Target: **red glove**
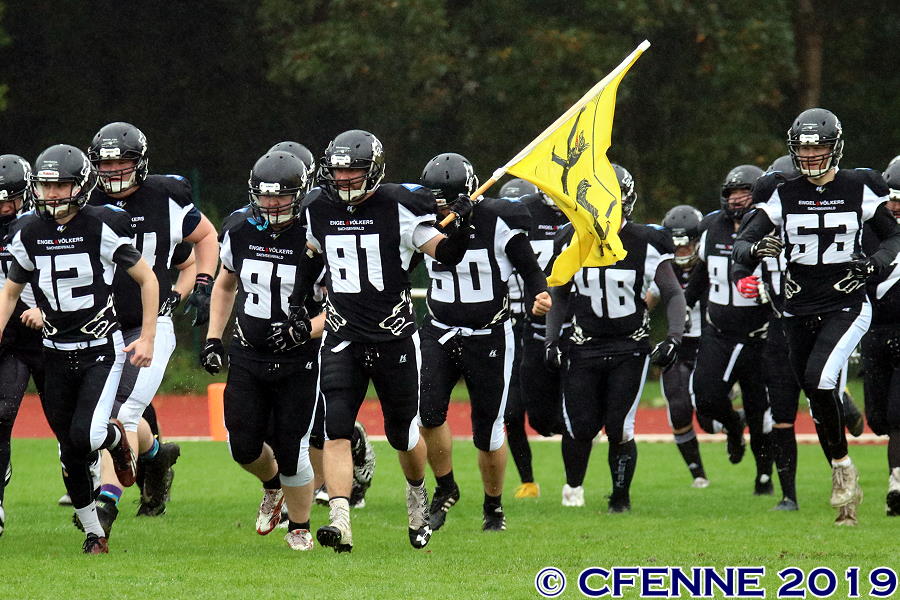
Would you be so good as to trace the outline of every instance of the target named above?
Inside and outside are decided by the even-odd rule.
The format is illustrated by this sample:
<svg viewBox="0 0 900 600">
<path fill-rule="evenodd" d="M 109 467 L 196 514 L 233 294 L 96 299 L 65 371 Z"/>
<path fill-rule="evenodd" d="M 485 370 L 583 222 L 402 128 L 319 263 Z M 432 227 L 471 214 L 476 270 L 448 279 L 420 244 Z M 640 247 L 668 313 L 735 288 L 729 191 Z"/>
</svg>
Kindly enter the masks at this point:
<svg viewBox="0 0 900 600">
<path fill-rule="evenodd" d="M 737 285 L 738 291 L 742 297 L 750 299 L 759 297 L 759 287 L 760 283 L 758 277 L 754 275 L 750 275 L 738 280 Z"/>
</svg>

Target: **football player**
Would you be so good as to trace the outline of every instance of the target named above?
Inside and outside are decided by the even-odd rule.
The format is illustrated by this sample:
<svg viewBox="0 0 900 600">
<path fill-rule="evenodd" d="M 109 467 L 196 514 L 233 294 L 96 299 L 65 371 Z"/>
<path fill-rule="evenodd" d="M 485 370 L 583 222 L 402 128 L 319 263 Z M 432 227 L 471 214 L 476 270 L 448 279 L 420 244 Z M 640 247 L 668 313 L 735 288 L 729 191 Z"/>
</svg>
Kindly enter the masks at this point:
<svg viewBox="0 0 900 600">
<path fill-rule="evenodd" d="M 89 205 L 113 205 L 126 210 L 131 220 L 130 230 L 133 243 L 153 269 L 159 283 L 159 312 L 153 362 L 148 369 L 140 369 L 125 363 L 112 415 L 120 419 L 138 456 L 139 468 L 145 472 L 138 516 L 155 516 L 165 513 L 166 475 L 180 455 L 180 446 L 172 443 L 160 444 L 142 415 L 158 390 L 176 343 L 172 315 L 183 297 L 173 287 L 170 274 L 175 247 L 184 240 L 193 244 L 196 261 L 199 303 L 209 273 L 215 273 L 217 258 L 215 230 L 207 218 L 194 206 L 189 181 L 179 176 L 149 175 L 148 141 L 143 132 L 130 123 L 114 122 L 101 127 L 93 138 L 87 154 L 98 175 L 98 186 L 91 195 Z M 120 270 L 113 279 L 114 303 L 126 345 L 139 336 L 141 329 L 141 302 L 137 285 Z M 108 536 L 118 513 L 118 504 L 123 492 L 107 459 L 103 461 L 101 494 L 98 498 L 98 513 Z"/>
<path fill-rule="evenodd" d="M 524 205 L 504 199 L 480 198 L 473 208 L 470 218 L 472 232 L 468 250 L 459 264 L 449 267 L 428 256 L 425 260 L 431 280 L 427 300 L 429 314 L 421 330 L 422 372 L 420 417 L 428 450 L 428 459 L 438 483 L 430 510 L 432 529 L 443 526 L 449 508 L 459 500 L 460 493 L 452 471 L 452 436 L 446 418 L 452 389 L 461 376 L 465 380 L 471 403 L 473 433 L 484 490 L 482 530 L 501 531 L 507 528 L 501 499 L 506 461 L 503 424 L 516 347 L 509 307 L 507 282 L 514 268 L 523 278 L 524 298 L 530 299 L 529 308 L 539 315 L 546 314 L 550 301 L 545 278 L 528 240 L 530 216 Z M 470 196 L 479 186 L 472 163 L 457 153 L 443 153 L 434 157 L 424 168 L 420 183 L 433 192 L 440 216 L 450 213 L 449 202 L 461 195 Z"/>
<path fill-rule="evenodd" d="M 866 281 L 892 263 L 900 246 L 900 228 L 885 204 L 890 190 L 879 173 L 867 169 L 838 169 L 844 143 L 841 124 L 833 113 L 819 107 L 802 112 L 789 127 L 787 138 L 789 152 L 801 177 L 787 180 L 774 190 L 771 197 L 752 215 L 735 243 L 733 259 L 746 265 L 759 258 L 777 256 L 784 247 L 786 258 L 784 324 L 793 372 L 810 401 L 811 410 L 824 453 L 832 465 L 831 505 L 838 510 L 837 525 L 856 524 L 856 508 L 863 497 L 856 468 L 849 457 L 838 385 L 841 368 L 870 325 L 872 309 L 865 292 Z M 862 255 L 861 240 L 862 228 L 867 221 L 881 242 L 871 256 Z M 782 228 L 784 240 L 769 234 L 776 227 Z"/>
<path fill-rule="evenodd" d="M 736 464 L 741 461 L 745 451 L 744 416 L 732 408 L 729 393 L 735 382 L 739 382 L 756 465 L 754 495 L 773 494 L 771 454 L 769 432 L 771 425 L 767 421 L 768 403 L 764 379 L 759 376 L 763 358 L 768 323 L 771 307 L 756 292 L 760 285 L 761 267 L 735 284 L 731 283 L 731 257 L 734 241 L 742 219 L 752 205 L 751 187 L 764 171 L 752 165 L 740 165 L 730 170 L 721 187 L 721 209 L 708 216 L 699 242 L 698 253 L 699 260 L 692 272 L 685 293 L 688 306 L 695 306 L 702 298 L 706 303 L 706 327 L 701 338 L 691 382 L 698 413 L 705 418 L 721 422 L 727 432 L 729 461 Z M 740 293 L 749 290 L 756 294 L 749 298 Z"/>
<path fill-rule="evenodd" d="M 674 363 L 683 333 L 686 309 L 681 286 L 671 266 L 674 250 L 670 234 L 661 228 L 630 221 L 636 197 L 632 175 L 620 165 L 613 165 L 621 192 L 623 222 L 619 235 L 628 254 L 624 259 L 608 267 L 583 267 L 567 285 L 550 288 L 553 304 L 547 318 L 546 348 L 549 365 L 563 371 L 563 413 L 566 429 L 562 444 L 566 481 L 562 493 L 562 506 L 584 506 L 584 481 L 594 437 L 604 428 L 609 443 L 608 463 L 612 480 L 612 491 L 608 503 L 609 513 L 628 512 L 631 506 L 630 487 L 637 461 L 637 448 L 634 438 L 634 420 L 651 357 L 649 341 L 649 317 L 644 298 L 649 284 L 655 281 L 665 306 L 668 324 L 667 338 L 653 349 L 651 362 L 665 368 Z M 559 337 L 571 305 L 572 333 L 567 355 L 563 358 L 558 349 Z M 557 233 L 556 245 L 562 246 L 570 241 L 574 229 L 567 225 Z"/>
<path fill-rule="evenodd" d="M 385 161 L 382 143 L 368 131 L 352 130 L 339 134 L 329 144 L 320 165 L 320 188 L 311 190 L 306 205 L 307 238 L 310 249 L 323 255 L 327 271 L 327 317 L 320 355 L 320 389 L 325 401 L 325 441 L 324 471 L 330 498 L 330 524 L 317 530 L 317 541 L 340 552 L 352 550 L 349 504 L 353 475 L 351 443 L 356 417 L 371 380 L 380 399 L 388 442 L 396 449 L 407 483 L 408 538 L 413 548 L 423 548 L 431 538 L 425 477 L 426 447 L 417 428 L 420 352 L 408 272 L 413 253 L 422 251 L 449 266 L 460 262 L 468 246 L 471 228 L 467 221 L 472 203 L 463 195 L 449 204 L 460 223 L 448 237 L 435 230 L 435 201 L 430 191 L 416 184 L 383 184 Z"/>
<path fill-rule="evenodd" d="M 6 326 L 26 282 L 36 282 L 35 296 L 43 315 L 45 374 L 44 411 L 59 442 L 67 489 L 86 534 L 84 553 L 108 553 L 107 537 L 98 519 L 88 467 L 101 447 L 110 450 L 118 480 L 126 487 L 135 481 L 135 459 L 121 421 L 109 418 L 127 352 L 134 367 L 147 367 L 152 363 L 159 299 L 158 282 L 152 270 L 131 242 L 130 219 L 126 212 L 110 207 L 85 206 L 98 175 L 85 154 L 71 145 L 53 145 L 38 156 L 29 179 L 36 210 L 18 220 L 8 249 L 13 257 L 0 298 L 0 330 Z M 125 346 L 113 304 L 112 283 L 117 267 L 127 272 L 139 285 L 142 314 L 140 336 Z"/>
<path fill-rule="evenodd" d="M 36 307 L 31 284 L 26 284 L 9 323 L 0 340 L 0 474 L 4 475 L 0 488 L 0 535 L 4 532 L 6 517 L 3 505 L 5 488 L 9 483 L 12 474 L 10 444 L 12 430 L 29 378 L 33 378 L 39 394 L 43 394 L 44 376 L 40 327 L 36 328 L 31 325 L 40 318 L 40 311 Z M 28 178 L 31 172 L 30 164 L 19 155 L 5 154 L 0 157 L 0 288 L 4 283 L 13 258 L 7 246 L 7 234 L 16 218 L 30 209 Z"/>
<path fill-rule="evenodd" d="M 689 383 L 695 366 L 702 325 L 702 303 L 698 302 L 688 310 L 684 333 L 676 360 L 670 368 L 663 371 L 660 376 L 660 386 L 667 403 L 668 414 L 676 444 L 693 478 L 692 488 L 706 488 L 710 484 L 701 459 L 699 446 L 693 424 L 694 413 L 693 394 Z M 668 210 L 661 224 L 671 233 L 674 245 L 673 269 L 684 289 L 699 259 L 697 246 L 700 236 L 700 226 L 703 216 L 695 207 L 687 205 L 680 205 Z M 659 291 L 651 285 L 651 298 L 654 303 Z M 711 431 L 711 423 L 703 428 Z"/>
<path fill-rule="evenodd" d="M 301 204 L 307 192 L 307 170 L 303 162 L 292 153 L 277 151 L 264 154 L 253 166 L 248 183 L 250 203 L 224 220 L 220 241 L 223 270 L 213 288 L 208 336 L 201 354 L 201 364 L 212 374 L 229 364 L 228 378 L 224 394 L 225 418 L 232 458 L 261 481 L 264 491 L 256 523 L 257 534 L 268 535 L 281 520 L 281 505 L 286 501 L 289 519 L 286 541 L 293 550 L 304 551 L 314 547 L 309 521 L 313 494 L 313 471 L 308 452 L 315 414 L 319 343 L 309 341 L 312 336 L 320 337 L 325 317 L 313 294 L 308 295 L 308 304 L 290 319 L 289 301 L 305 244 L 305 229 L 298 223 Z M 233 338 L 226 358 L 222 335 L 233 308 L 236 314 Z M 321 269 L 312 277 L 303 279 L 315 281 Z"/>
<path fill-rule="evenodd" d="M 872 326 L 862 339 L 861 352 L 864 377 L 867 419 L 871 429 L 878 435 L 887 435 L 889 439 L 887 453 L 889 472 L 888 491 L 886 499 L 886 512 L 888 516 L 900 516 L 900 371 L 900 288 L 896 285 L 900 275 L 900 267 L 895 259 L 892 264 L 869 283 L 869 297 L 873 304 Z M 890 196 L 885 205 L 896 220 L 900 221 L 900 161 L 894 160 L 882 174 L 890 189 Z M 877 252 L 878 239 L 868 225 L 864 231 L 863 242 L 867 253 Z"/>
</svg>

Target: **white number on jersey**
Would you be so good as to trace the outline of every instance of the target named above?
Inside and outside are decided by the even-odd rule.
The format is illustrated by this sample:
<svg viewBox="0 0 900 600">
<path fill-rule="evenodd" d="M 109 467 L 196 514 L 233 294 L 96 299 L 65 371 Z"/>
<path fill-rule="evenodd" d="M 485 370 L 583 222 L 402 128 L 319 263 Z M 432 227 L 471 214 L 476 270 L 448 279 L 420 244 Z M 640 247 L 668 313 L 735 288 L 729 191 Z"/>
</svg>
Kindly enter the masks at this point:
<svg viewBox="0 0 900 600">
<path fill-rule="evenodd" d="M 279 293 L 279 301 L 283 314 L 289 314 L 289 305 L 288 300 L 293 288 L 296 271 L 296 267 L 292 265 L 282 264 L 275 265 L 270 262 L 253 259 L 245 259 L 241 264 L 240 276 L 243 287 L 246 292 L 246 299 L 244 305 L 244 312 L 249 316 L 264 319 L 273 319 L 272 308 L 272 290 L 277 289 Z M 278 282 L 273 281 L 273 270 Z"/>
<path fill-rule="evenodd" d="M 84 253 L 46 256 L 48 255 L 37 256 L 35 261 L 38 272 L 39 287 L 48 300 L 53 310 L 60 312 L 70 312 L 95 307 L 95 295 L 91 293 L 75 297 L 73 290 L 83 287 L 88 287 L 94 282 L 94 275 L 89 254 Z"/>
<path fill-rule="evenodd" d="M 634 314 L 636 310 L 634 287 L 637 273 L 633 270 L 608 268 L 604 270 L 594 267 L 592 268 L 583 268 L 577 285 L 578 293 L 590 297 L 593 312 L 597 317 L 620 318 Z M 603 282 L 600 281 L 601 273 L 604 274 Z"/>
<path fill-rule="evenodd" d="M 859 226 L 858 216 L 852 212 L 838 212 L 823 214 L 786 214 L 784 228 L 786 240 L 791 244 L 789 261 L 801 264 L 812 265 L 819 264 L 819 248 L 820 234 L 828 232 L 834 234 L 834 241 L 823 251 L 821 263 L 832 264 L 850 262 Z"/>
<path fill-rule="evenodd" d="M 363 234 L 358 236 L 352 234 L 326 235 L 326 248 L 332 291 L 336 293 L 360 293 L 362 289 L 362 266 L 360 260 L 360 250 L 365 254 L 367 272 L 365 276 L 373 287 L 380 292 L 384 290 L 383 272 L 378 234 Z"/>
<path fill-rule="evenodd" d="M 431 287 L 431 299 L 437 302 L 448 303 L 455 302 L 455 290 L 459 289 L 460 303 L 476 303 L 494 300 L 494 295 L 488 249 L 469 249 L 456 267 L 447 267 L 435 260 L 429 259 L 427 261 L 432 282 Z"/>
</svg>

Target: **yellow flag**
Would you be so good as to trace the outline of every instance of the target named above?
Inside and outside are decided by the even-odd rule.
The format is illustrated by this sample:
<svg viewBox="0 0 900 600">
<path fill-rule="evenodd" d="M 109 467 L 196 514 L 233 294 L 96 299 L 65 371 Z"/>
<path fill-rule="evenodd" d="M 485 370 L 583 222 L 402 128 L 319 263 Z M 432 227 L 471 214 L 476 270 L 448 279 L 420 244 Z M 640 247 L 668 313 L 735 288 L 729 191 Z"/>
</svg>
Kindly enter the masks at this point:
<svg viewBox="0 0 900 600">
<path fill-rule="evenodd" d="M 621 80 L 649 43 L 645 41 L 611 73 L 593 88 L 506 167 L 506 172 L 532 182 L 549 195 L 570 220 L 574 228 L 572 242 L 555 261 L 548 284 L 554 287 L 567 283 L 582 266 L 608 266 L 624 258 L 626 254 L 618 235 L 622 218 L 619 186 L 606 152 L 610 145 L 617 89 Z"/>
</svg>

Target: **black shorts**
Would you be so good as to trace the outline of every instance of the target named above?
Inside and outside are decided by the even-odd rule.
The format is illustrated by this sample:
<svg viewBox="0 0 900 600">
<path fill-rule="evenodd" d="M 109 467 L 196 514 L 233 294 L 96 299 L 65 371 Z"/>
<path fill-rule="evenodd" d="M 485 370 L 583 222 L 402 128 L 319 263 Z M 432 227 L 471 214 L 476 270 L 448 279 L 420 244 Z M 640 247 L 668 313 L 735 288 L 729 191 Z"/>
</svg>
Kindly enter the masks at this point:
<svg viewBox="0 0 900 600">
<path fill-rule="evenodd" d="M 335 334 L 326 332 L 323 337 L 319 360 L 319 386 L 324 402 L 326 440 L 352 439 L 355 421 L 371 380 L 381 403 L 387 440 L 396 450 L 406 451 L 413 449 L 419 441 L 418 421 L 420 373 L 418 368 L 421 363 L 418 332 L 408 337 L 370 344 L 340 340 Z"/>
<path fill-rule="evenodd" d="M 544 341 L 527 334 L 530 328 L 526 328 L 526 334 L 522 347 L 520 374 L 522 397 L 530 426 L 543 436 L 550 436 L 564 432 L 562 418 L 562 377 L 560 371 L 547 369 L 544 363 Z M 567 338 L 562 338 L 560 346 L 565 354 L 568 345 Z"/>
<path fill-rule="evenodd" d="M 259 457 L 265 442 L 271 444 L 281 475 L 296 475 L 301 447 L 308 447 L 311 434 L 316 402 L 317 371 L 315 363 L 303 362 L 270 363 L 250 360 L 232 355 L 224 395 L 224 414 L 232 458 L 240 464 L 250 464 Z"/>
<path fill-rule="evenodd" d="M 493 451 L 502 447 L 504 440 L 503 418 L 512 374 L 512 366 L 515 353 L 515 340 L 511 322 L 507 320 L 483 334 L 463 335 L 437 326 L 428 321 L 421 330 L 422 351 L 423 356 L 420 416 L 423 427 L 436 427 L 445 423 L 452 389 L 461 376 L 465 380 L 470 398 L 474 445 L 480 450 Z"/>
<path fill-rule="evenodd" d="M 768 406 L 763 367 L 763 355 L 765 347 L 765 340 L 737 340 L 708 327 L 702 338 L 691 380 L 698 415 L 728 423 L 728 414 L 732 409 L 729 393 L 735 381 L 740 384 L 743 402 L 748 420 L 757 420 L 761 423 Z"/>
<path fill-rule="evenodd" d="M 791 365 L 784 329 L 783 318 L 775 317 L 770 320 L 764 359 L 766 385 L 772 416 L 774 423 L 791 424 L 795 422 L 799 402 L 800 388 Z"/>
<path fill-rule="evenodd" d="M 591 441 L 603 427 L 611 445 L 633 440 L 635 418 L 649 363 L 649 353 L 637 351 L 626 354 L 606 354 L 589 346 L 571 344 L 568 350 L 563 378 L 563 414 L 568 434 L 577 441 Z"/>
</svg>

